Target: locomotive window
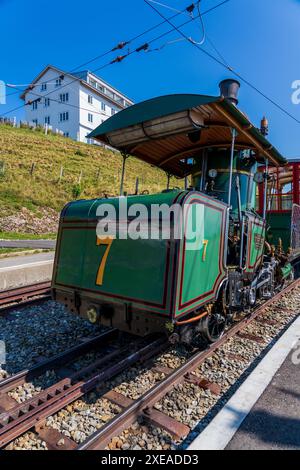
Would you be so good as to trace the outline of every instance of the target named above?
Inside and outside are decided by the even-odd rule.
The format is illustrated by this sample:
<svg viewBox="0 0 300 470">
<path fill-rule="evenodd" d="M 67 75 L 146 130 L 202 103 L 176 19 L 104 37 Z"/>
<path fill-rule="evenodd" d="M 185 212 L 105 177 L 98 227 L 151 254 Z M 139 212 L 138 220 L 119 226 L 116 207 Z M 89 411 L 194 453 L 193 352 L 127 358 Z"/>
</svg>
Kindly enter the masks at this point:
<svg viewBox="0 0 300 470">
<path fill-rule="evenodd" d="M 291 193 L 292 191 L 292 184 L 290 183 L 286 183 L 288 184 L 283 185 L 282 189 L 282 193 L 285 194 Z"/>
</svg>

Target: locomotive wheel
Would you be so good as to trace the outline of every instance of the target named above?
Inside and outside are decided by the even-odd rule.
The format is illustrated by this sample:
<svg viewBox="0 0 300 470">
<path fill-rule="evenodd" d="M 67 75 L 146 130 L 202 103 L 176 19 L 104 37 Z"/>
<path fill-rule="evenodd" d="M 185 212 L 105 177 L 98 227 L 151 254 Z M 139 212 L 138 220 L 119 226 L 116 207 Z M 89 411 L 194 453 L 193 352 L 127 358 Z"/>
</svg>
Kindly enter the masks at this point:
<svg viewBox="0 0 300 470">
<path fill-rule="evenodd" d="M 199 326 L 199 329 L 201 333 L 202 337 L 210 343 L 214 343 L 220 339 L 223 335 L 225 331 L 226 325 L 226 318 L 222 315 L 218 313 L 214 313 L 209 315 L 202 320 Z"/>
</svg>

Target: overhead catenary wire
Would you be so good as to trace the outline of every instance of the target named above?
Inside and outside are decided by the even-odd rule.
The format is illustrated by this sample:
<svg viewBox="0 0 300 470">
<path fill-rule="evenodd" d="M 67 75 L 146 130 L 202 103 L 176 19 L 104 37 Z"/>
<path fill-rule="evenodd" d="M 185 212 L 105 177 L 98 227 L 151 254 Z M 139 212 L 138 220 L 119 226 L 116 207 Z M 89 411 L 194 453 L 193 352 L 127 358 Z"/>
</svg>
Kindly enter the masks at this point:
<svg viewBox="0 0 300 470">
<path fill-rule="evenodd" d="M 166 8 L 176 12 L 180 12 L 180 10 L 176 9 L 175 8 L 160 2 L 153 0 L 148 0 L 151 2 L 158 5 Z"/>
<path fill-rule="evenodd" d="M 164 20 L 159 23 L 147 29 L 140 33 L 139 33 L 127 41 L 119 42 L 116 46 L 102 54 L 93 58 L 90 60 L 80 65 L 74 69 L 72 69 L 72 73 L 73 72 L 83 67 L 104 57 L 110 53 L 119 50 L 123 49 L 126 46 L 137 40 L 165 24 L 168 21 Z M 178 16 L 184 13 L 185 13 L 186 9 L 184 9 L 180 11 L 178 10 L 174 15 L 170 17 L 170 19 L 174 19 Z M 227 0 L 221 4 L 226 3 L 232 0 Z"/>
<path fill-rule="evenodd" d="M 115 51 L 123 49 L 127 45 L 135 41 L 166 23 L 166 20 L 164 20 L 159 23 L 147 29 L 133 37 L 127 41 L 119 42 L 116 46 L 109 50 L 99 55 L 80 65 L 75 68 L 70 72 L 65 74 L 69 75 L 73 73 L 80 68 L 102 58 Z M 102 67 L 96 69 L 91 72 L 93 73 L 97 72 L 103 69 L 112 64 L 120 62 L 123 60 L 123 55 L 106 64 Z M 16 107 L 1 115 L 3 117 L 11 113 L 20 110 L 27 104 L 25 103 L 17 107 Z M 190 6 L 186 8 L 170 17 L 170 19 L 173 19 L 189 10 Z M 74 80 L 65 85 L 61 85 L 60 88 L 63 88 L 79 80 L 77 76 Z M 220 6 L 232 0 L 225 0 L 220 4 L 216 6 Z M 19 91 L 8 94 L 7 96 L 17 95 Z M 58 90 L 56 89 L 42 96 L 46 96 Z M 208 11 L 212 11 L 217 7 L 213 7 Z M 41 84 L 39 82 L 36 86 Z M 59 78 L 60 74 L 56 77 Z M 22 90 L 23 93 L 26 90 Z"/>
<path fill-rule="evenodd" d="M 99 115 L 105 116 L 107 115 L 103 112 L 100 112 L 90 108 L 86 108 L 76 105 L 74 105 L 68 102 L 64 102 L 57 99 L 51 98 L 46 98 L 53 102 L 56 102 L 65 106 L 68 106 L 73 108 L 78 109 L 85 111 L 87 111 L 91 113 Z M 34 100 L 32 100 L 26 103 L 26 105 L 32 105 L 32 103 L 37 101 L 40 102 L 42 101 L 43 97 L 41 97 Z M 89 103 L 87 102 L 89 101 L 85 100 L 87 104 Z M 45 107 L 45 111 L 47 108 L 48 107 Z"/>
<path fill-rule="evenodd" d="M 206 40 L 206 31 L 203 18 L 201 13 L 201 9 L 200 5 L 201 1 L 197 4 L 197 8 L 200 21 L 202 30 L 202 37 L 200 41 L 198 42 L 195 41 L 196 44 L 200 45 L 200 46 L 204 44 Z M 192 12 L 191 14 L 193 14 Z"/>
<path fill-rule="evenodd" d="M 151 32 L 165 24 L 167 20 L 164 20 L 134 36 L 130 39 L 126 41 L 122 41 L 112 48 L 101 54 L 96 56 L 89 60 L 77 66 L 70 71 L 65 74 L 71 74 L 83 67 L 103 58 L 108 55 L 118 50 L 121 50 L 128 46 L 133 42 L 137 40 L 143 36 Z M 177 13 L 170 17 L 171 20 L 184 13 L 189 10 L 190 6 L 182 10 L 177 10 L 173 9 Z M 50 81 L 45 81 L 44 84 L 50 84 Z M 23 87 L 30 86 L 31 84 L 26 85 L 22 85 Z M 196 4 L 200 2 L 202 0 L 197 0 Z M 17 93 L 12 93 L 6 96 L 9 96 Z M 231 0 L 226 1 L 221 4 L 226 3 Z M 59 74 L 56 78 L 60 78 Z M 53 79 L 51 77 L 51 82 Z"/>
<path fill-rule="evenodd" d="M 179 42 L 185 41 L 185 39 L 181 38 L 177 38 L 177 39 L 170 41 L 168 41 L 160 46 L 156 48 L 150 49 L 149 48 L 146 52 L 150 53 L 153 52 L 160 51 L 169 45 L 177 44 Z"/>
<path fill-rule="evenodd" d="M 31 83 L 27 84 L 6 84 L 7 87 L 12 88 L 20 88 L 27 87 L 31 86 Z M 45 83 L 49 84 L 53 84 L 54 85 L 57 83 L 55 82 L 48 81 Z"/>
<path fill-rule="evenodd" d="M 228 69 L 232 71 L 233 69 L 234 68 L 230 66 L 228 62 L 223 55 L 216 46 L 210 37 L 206 34 L 206 38 L 207 42 L 209 42 L 211 46 L 217 54 L 223 63 Z"/>
<path fill-rule="evenodd" d="M 172 28 L 158 36 L 141 46 L 129 52 L 123 56 L 118 56 L 113 60 L 93 70 L 91 73 L 97 72 L 115 63 L 120 63 L 126 58 L 134 54 L 143 50 L 146 51 L 151 44 L 165 37 L 170 34 L 174 31 L 173 25 Z M 62 85 L 51 91 L 43 95 L 35 93 L 31 91 L 31 94 L 40 98 L 45 98 L 56 91 L 60 90 L 66 87 L 79 80 L 81 80 L 77 78 L 66 84 Z M 202 15 L 203 16 L 230 2 L 232 0 L 223 0 L 223 1 L 206 10 Z M 5 116 L 21 109 L 27 105 L 27 102 L 21 105 L 2 114 L 1 117 Z M 182 27 L 194 21 L 198 18 L 198 15 L 190 18 L 179 26 Z M 164 21 L 159 24 L 161 25 L 167 22 L 171 20 L 169 18 Z M 187 7 L 182 12 L 189 11 L 191 7 Z M 141 37 L 144 34 L 139 34 L 141 35 L 135 36 L 135 38 Z M 176 14 L 171 17 L 171 19 L 179 15 L 180 14 Z M 67 106 L 71 105 L 68 103 L 63 103 Z M 78 109 L 83 109 L 79 106 L 77 106 Z M 153 26 L 152 29 L 156 29 Z M 73 104 L 72 107 L 76 107 Z"/>
<path fill-rule="evenodd" d="M 240 80 L 255 91 L 261 96 L 274 105 L 278 109 L 293 120 L 299 124 L 300 124 L 300 120 L 298 119 L 274 100 L 268 96 L 254 85 L 252 83 L 231 67 L 227 65 L 207 51 L 198 45 L 195 41 L 190 38 L 180 29 L 183 26 L 177 26 L 173 24 L 170 20 L 164 17 L 164 15 L 147 0 L 144 0 L 146 4 L 147 4 L 163 18 L 173 27 L 173 30 L 175 30 L 201 52 L 209 57 L 223 67 L 227 69 Z"/>
</svg>

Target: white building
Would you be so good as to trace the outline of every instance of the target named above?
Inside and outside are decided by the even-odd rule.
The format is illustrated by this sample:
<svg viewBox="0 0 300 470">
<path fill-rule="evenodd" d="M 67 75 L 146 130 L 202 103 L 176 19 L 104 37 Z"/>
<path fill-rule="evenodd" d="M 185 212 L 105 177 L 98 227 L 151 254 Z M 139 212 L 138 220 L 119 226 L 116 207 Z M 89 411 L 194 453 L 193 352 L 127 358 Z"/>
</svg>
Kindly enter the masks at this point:
<svg viewBox="0 0 300 470">
<path fill-rule="evenodd" d="M 66 136 L 79 141 L 91 143 L 86 136 L 104 121 L 116 113 L 134 103 L 123 94 L 89 71 L 84 71 L 73 73 L 67 73 L 55 67 L 49 65 L 39 74 L 21 96 L 25 102 L 26 120 L 37 125 L 47 125 L 54 130 L 59 130 Z"/>
</svg>

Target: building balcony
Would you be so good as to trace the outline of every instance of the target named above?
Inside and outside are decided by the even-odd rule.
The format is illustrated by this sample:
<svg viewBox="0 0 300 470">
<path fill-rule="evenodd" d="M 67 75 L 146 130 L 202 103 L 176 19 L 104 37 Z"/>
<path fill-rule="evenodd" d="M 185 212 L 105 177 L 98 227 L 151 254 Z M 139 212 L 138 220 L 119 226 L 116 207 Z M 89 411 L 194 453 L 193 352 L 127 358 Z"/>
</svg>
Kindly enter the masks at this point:
<svg viewBox="0 0 300 470">
<path fill-rule="evenodd" d="M 105 87 L 98 82 L 97 82 L 93 79 L 89 79 L 89 82 L 88 82 L 91 86 L 105 95 L 109 98 L 113 100 L 118 104 L 123 107 L 126 107 L 131 105 L 123 98 Z"/>
</svg>

